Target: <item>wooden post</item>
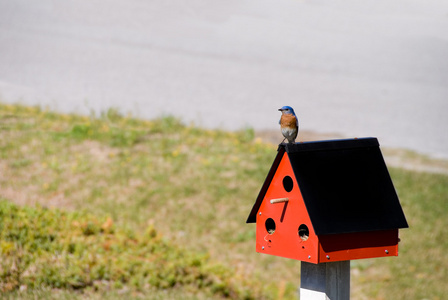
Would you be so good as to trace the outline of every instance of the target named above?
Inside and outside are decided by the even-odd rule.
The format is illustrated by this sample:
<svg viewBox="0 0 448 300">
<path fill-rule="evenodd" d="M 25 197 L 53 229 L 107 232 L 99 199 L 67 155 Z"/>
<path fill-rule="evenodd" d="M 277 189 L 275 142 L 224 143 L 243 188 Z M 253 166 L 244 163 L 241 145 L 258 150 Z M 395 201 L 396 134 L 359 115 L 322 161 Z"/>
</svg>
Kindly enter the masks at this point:
<svg viewBox="0 0 448 300">
<path fill-rule="evenodd" d="M 301 261 L 301 276 L 300 299 L 303 300 L 346 300 L 350 299 L 350 261 L 329 262 L 327 263 L 314 264 Z"/>
</svg>

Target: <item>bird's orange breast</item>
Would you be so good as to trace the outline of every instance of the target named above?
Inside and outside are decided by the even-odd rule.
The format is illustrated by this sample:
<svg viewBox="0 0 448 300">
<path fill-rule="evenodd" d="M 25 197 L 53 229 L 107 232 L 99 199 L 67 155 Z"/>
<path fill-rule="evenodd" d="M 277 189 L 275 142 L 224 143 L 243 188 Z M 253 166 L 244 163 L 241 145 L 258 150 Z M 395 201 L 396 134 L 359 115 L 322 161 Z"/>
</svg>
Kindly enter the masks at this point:
<svg viewBox="0 0 448 300">
<path fill-rule="evenodd" d="M 296 126 L 296 118 L 295 116 L 291 114 L 292 115 L 283 115 L 281 116 L 280 125 L 283 127 L 295 128 Z"/>
</svg>

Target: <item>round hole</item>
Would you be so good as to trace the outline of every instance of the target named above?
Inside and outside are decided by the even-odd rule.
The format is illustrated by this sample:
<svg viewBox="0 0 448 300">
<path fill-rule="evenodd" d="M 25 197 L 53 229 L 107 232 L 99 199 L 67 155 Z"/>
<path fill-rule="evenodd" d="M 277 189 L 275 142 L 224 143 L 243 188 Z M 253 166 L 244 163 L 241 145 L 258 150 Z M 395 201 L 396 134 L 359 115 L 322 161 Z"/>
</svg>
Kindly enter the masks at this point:
<svg viewBox="0 0 448 300">
<path fill-rule="evenodd" d="M 309 231 L 308 227 L 304 224 L 303 224 L 299 226 L 298 230 L 298 234 L 300 238 L 304 241 L 306 241 L 309 237 Z"/>
<path fill-rule="evenodd" d="M 272 218 L 268 218 L 265 223 L 265 225 L 266 229 L 269 234 L 273 234 L 275 232 L 276 226 L 275 222 Z"/>
<path fill-rule="evenodd" d="M 284 189 L 288 192 L 292 191 L 293 187 L 293 181 L 291 177 L 289 176 L 285 176 L 283 179 L 283 185 Z"/>
</svg>

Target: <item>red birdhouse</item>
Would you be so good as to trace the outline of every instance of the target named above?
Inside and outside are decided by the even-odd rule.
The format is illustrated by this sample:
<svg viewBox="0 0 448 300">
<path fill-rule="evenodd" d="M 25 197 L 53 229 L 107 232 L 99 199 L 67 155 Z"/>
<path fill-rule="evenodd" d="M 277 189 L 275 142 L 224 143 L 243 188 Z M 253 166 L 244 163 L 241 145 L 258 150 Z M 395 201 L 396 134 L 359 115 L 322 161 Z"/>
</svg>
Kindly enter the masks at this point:
<svg viewBox="0 0 448 300">
<path fill-rule="evenodd" d="M 263 253 L 295 259 L 316 264 L 319 263 L 398 255 L 399 228 L 408 228 L 407 223 L 376 138 L 355 139 L 309 142 L 279 145 L 277 155 L 247 220 L 247 224 L 256 222 L 256 251 Z"/>
</svg>

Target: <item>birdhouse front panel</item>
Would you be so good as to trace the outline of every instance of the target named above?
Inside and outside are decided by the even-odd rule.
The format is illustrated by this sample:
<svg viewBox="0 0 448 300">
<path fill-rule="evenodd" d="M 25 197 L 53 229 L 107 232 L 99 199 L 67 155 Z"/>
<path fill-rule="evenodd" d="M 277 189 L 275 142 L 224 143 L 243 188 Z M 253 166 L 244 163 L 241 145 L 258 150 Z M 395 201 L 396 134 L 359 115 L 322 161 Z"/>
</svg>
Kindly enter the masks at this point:
<svg viewBox="0 0 448 300">
<path fill-rule="evenodd" d="M 263 200 L 258 211 L 256 225 L 256 251 L 262 253 L 306 261 L 314 263 L 318 263 L 318 240 L 315 234 L 292 169 L 288 156 L 284 154 L 266 192 Z"/>
</svg>

